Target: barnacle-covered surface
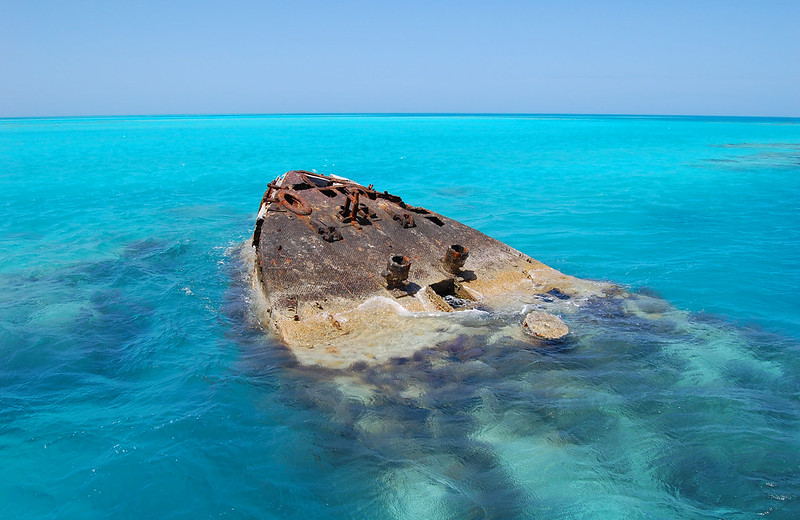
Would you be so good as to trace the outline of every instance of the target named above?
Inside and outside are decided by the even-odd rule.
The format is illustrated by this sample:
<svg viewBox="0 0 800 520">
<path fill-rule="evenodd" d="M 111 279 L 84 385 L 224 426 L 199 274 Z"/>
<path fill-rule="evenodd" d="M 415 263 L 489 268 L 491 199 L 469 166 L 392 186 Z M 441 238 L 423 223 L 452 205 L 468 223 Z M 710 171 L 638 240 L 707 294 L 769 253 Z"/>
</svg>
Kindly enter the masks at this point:
<svg viewBox="0 0 800 520">
<path fill-rule="evenodd" d="M 494 333 L 523 338 L 527 331 L 534 341 L 558 339 L 567 333 L 567 327 L 557 315 L 565 316 L 593 298 L 622 297 L 623 291 L 614 285 L 570 277 L 468 226 L 427 209 L 406 204 L 400 197 L 343 179 L 302 171 L 290 171 L 271 183 L 261 202 L 252 242 L 256 250 L 254 282 L 263 290 L 262 317 L 302 363 L 344 368 L 358 362 L 377 363 L 412 354 L 421 345 L 451 340 L 474 329 L 476 323 L 486 322 L 486 313 L 508 317 Z M 535 311 L 522 326 L 527 311 Z"/>
</svg>

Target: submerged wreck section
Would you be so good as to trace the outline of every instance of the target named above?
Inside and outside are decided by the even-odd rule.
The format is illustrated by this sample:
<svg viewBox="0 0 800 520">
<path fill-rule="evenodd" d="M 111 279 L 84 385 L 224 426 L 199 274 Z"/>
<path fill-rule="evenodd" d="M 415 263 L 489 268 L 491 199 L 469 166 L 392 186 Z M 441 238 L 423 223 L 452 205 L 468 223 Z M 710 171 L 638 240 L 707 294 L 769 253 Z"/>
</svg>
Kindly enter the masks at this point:
<svg viewBox="0 0 800 520">
<path fill-rule="evenodd" d="M 538 341 L 556 340 L 568 334 L 568 326 L 557 316 L 591 298 L 606 297 L 619 293 L 618 286 L 570 277 L 472 228 L 427 209 L 406 204 L 400 197 L 343 178 L 292 170 L 270 183 L 260 203 L 252 243 L 256 252 L 254 282 L 263 300 L 262 318 L 302 363 L 343 369 L 356 363 L 378 363 L 413 354 L 418 349 L 468 333 L 487 315 L 511 315 L 508 329 L 500 333 Z"/>
</svg>

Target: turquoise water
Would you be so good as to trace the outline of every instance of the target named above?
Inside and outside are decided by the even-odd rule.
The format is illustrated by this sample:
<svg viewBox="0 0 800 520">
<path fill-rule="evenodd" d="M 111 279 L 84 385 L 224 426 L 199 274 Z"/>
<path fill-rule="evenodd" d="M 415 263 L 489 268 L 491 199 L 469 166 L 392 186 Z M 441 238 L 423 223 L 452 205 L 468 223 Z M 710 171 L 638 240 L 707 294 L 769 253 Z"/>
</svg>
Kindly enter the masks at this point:
<svg viewBox="0 0 800 520">
<path fill-rule="evenodd" d="M 276 116 L 43 119 L 0 119 L 0 461 L 0 518 L 717 518 L 800 518 L 800 119 L 459 116 Z M 253 320 L 246 265 L 240 254 L 267 183 L 286 170 L 300 168 L 343 175 L 461 220 L 571 275 L 616 281 L 642 295 L 644 313 L 603 303 L 569 318 L 574 337 L 559 348 L 540 352 L 503 337 L 488 344 L 480 333 L 440 347 L 425 344 L 426 355 L 351 374 L 302 369 Z"/>
</svg>

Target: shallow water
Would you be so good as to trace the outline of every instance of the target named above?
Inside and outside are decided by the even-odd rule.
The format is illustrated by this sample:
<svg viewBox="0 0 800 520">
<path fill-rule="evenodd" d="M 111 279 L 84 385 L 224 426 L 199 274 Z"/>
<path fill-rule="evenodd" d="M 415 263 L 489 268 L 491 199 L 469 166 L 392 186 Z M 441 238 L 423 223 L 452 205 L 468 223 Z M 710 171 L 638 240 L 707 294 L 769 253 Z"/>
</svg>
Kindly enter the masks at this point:
<svg viewBox="0 0 800 520">
<path fill-rule="evenodd" d="M 0 516 L 11 518 L 206 518 L 739 518 L 800 516 L 800 120 L 783 119 L 471 116 L 467 117 L 275 116 L 0 120 L 0 252 Z M 476 314 L 472 333 L 442 345 L 424 344 L 419 355 L 384 366 L 340 372 L 302 368 L 254 322 L 247 266 L 238 252 L 251 231 L 258 202 L 269 180 L 294 167 L 351 177 L 471 225 L 571 275 L 616 281 L 640 295 L 628 302 L 598 302 L 564 318 L 574 332 L 568 342 L 539 350 L 497 332 L 512 318 Z"/>
</svg>

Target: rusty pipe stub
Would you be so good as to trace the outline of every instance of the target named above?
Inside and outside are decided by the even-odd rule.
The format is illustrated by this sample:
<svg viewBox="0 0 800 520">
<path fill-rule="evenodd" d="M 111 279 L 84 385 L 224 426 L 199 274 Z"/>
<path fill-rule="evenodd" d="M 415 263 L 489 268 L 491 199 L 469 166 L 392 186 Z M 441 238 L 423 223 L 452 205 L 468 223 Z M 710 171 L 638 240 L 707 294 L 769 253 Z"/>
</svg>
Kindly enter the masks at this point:
<svg viewBox="0 0 800 520">
<path fill-rule="evenodd" d="M 381 273 L 386 281 L 388 289 L 402 288 L 409 275 L 411 264 L 410 260 L 407 256 L 396 254 L 389 257 L 386 269 Z"/>
<path fill-rule="evenodd" d="M 458 244 L 453 244 L 447 250 L 443 262 L 444 269 L 448 272 L 454 275 L 459 275 L 469 255 L 469 252 L 467 248 Z"/>
</svg>

